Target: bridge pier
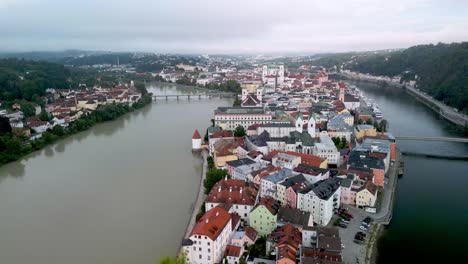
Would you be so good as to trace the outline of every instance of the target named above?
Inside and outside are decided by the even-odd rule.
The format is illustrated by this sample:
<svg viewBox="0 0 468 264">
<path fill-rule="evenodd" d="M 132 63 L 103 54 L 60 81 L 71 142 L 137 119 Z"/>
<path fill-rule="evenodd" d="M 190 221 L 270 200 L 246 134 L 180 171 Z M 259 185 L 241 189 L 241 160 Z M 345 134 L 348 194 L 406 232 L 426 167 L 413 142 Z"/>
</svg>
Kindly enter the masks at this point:
<svg viewBox="0 0 468 264">
<path fill-rule="evenodd" d="M 201 94 L 200 95 L 199 93 L 198 98 L 201 99 Z"/>
<path fill-rule="evenodd" d="M 188 95 L 188 100 L 190 100 L 190 95 Z"/>
<path fill-rule="evenodd" d="M 177 102 L 179 100 L 179 96 L 177 94 L 176 99 L 177 97 Z"/>
<path fill-rule="evenodd" d="M 168 96 L 165 97 L 167 102 L 168 99 Z"/>
</svg>

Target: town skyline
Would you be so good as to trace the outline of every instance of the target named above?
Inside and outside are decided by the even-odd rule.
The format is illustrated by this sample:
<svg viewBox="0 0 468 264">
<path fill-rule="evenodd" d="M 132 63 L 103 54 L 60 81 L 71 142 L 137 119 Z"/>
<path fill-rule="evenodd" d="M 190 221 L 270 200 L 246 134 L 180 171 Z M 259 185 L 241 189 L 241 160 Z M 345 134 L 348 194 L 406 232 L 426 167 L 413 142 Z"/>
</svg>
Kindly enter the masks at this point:
<svg viewBox="0 0 468 264">
<path fill-rule="evenodd" d="M 457 0 L 442 3 L 433 0 L 389 1 L 374 1 L 364 0 L 320 2 L 316 1 L 295 1 L 286 5 L 278 1 L 263 2 L 237 1 L 233 3 L 221 3 L 211 0 L 197 1 L 153 2 L 145 0 L 127 1 L 101 1 L 97 3 L 90 1 L 67 1 L 9 0 L 0 2 L 0 27 L 3 37 L 0 50 L 10 52 L 21 52 L 34 50 L 51 51 L 70 49 L 90 50 L 133 51 L 143 52 L 221 54 L 323 53 L 353 51 L 364 51 L 405 48 L 416 45 L 442 42 L 447 43 L 464 41 L 468 39 L 467 19 L 468 3 Z"/>
</svg>

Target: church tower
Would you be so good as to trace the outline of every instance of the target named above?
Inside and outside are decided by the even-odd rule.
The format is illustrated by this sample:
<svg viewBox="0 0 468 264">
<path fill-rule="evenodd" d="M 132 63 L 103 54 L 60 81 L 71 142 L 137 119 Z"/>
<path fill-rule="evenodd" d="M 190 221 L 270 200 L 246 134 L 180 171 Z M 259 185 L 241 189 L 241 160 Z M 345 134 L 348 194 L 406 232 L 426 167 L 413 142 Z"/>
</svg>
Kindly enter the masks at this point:
<svg viewBox="0 0 468 264">
<path fill-rule="evenodd" d="M 311 113 L 309 117 L 308 124 L 308 132 L 311 137 L 314 138 L 316 137 L 316 117 L 315 113 Z"/>
<path fill-rule="evenodd" d="M 298 133 L 303 133 L 303 126 L 304 122 L 303 117 L 301 112 L 298 112 L 296 119 L 295 125 L 296 127 L 296 131 L 300 132 Z"/>
<path fill-rule="evenodd" d="M 263 88 L 257 88 L 256 92 L 256 96 L 260 101 L 261 103 L 262 99 L 263 93 Z"/>
<path fill-rule="evenodd" d="M 245 88 L 243 88 L 242 91 L 242 95 L 241 100 L 243 101 L 247 98 L 248 94 L 248 90 Z"/>
<path fill-rule="evenodd" d="M 345 92 L 345 84 L 342 82 L 340 82 L 339 85 L 339 100 L 342 102 L 344 102 Z"/>
</svg>

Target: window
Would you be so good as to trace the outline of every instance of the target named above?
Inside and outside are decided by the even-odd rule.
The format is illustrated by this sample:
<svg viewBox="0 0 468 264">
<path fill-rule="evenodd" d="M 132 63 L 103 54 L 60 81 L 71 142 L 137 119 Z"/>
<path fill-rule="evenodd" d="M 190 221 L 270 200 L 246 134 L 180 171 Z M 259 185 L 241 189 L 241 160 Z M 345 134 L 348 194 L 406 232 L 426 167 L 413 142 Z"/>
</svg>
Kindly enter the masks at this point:
<svg viewBox="0 0 468 264">
<path fill-rule="evenodd" d="M 200 259 L 202 259 L 202 255 L 200 253 L 199 258 Z"/>
</svg>

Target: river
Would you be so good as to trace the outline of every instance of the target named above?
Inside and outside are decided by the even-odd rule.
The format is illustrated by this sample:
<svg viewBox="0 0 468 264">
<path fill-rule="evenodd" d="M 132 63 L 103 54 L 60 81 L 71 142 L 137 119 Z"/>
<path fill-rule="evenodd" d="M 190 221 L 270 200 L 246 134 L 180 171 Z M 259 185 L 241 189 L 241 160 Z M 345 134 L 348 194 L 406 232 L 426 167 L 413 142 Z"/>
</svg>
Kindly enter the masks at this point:
<svg viewBox="0 0 468 264">
<path fill-rule="evenodd" d="M 214 109 L 218 106 L 227 106 L 233 103 L 231 99 L 183 99 L 156 102 L 136 112 L 126 115 L 118 120 L 97 125 L 89 130 L 72 136 L 20 160 L 0 167 L 0 264 L 24 264 L 28 263 L 45 264 L 154 264 L 161 256 L 175 255 L 178 249 L 191 213 L 191 207 L 197 193 L 201 170 L 201 159 L 191 152 L 191 137 L 196 127 L 202 132 L 208 125 Z M 195 93 L 193 89 L 177 87 L 173 85 L 155 84 L 148 87 L 151 92 L 160 94 Z"/>
<path fill-rule="evenodd" d="M 468 161 L 438 159 L 410 156 L 404 156 L 405 168 L 405 174 L 398 182 L 392 222 L 386 230 L 378 246 L 378 263 L 457 263 L 452 261 L 466 259 L 468 240 L 468 196 L 467 192 L 468 182 Z M 396 136 L 443 136 L 464 137 L 453 126 L 399 88 L 385 87 L 371 84 L 355 83 L 369 98 L 373 98 L 390 124 L 390 131 Z M 448 142 L 398 141 L 398 147 L 403 151 L 439 154 L 468 156 L 468 144 Z"/>
<path fill-rule="evenodd" d="M 233 103 L 231 99 L 197 99 L 189 101 L 184 99 L 157 102 L 139 111 L 127 115 L 115 121 L 98 125 L 87 131 L 70 137 L 16 162 L 0 167 L 0 263 L 13 264 L 35 263 L 40 264 L 128 264 L 153 264 L 162 256 L 175 254 L 185 230 L 198 187 L 201 166 L 200 159 L 190 151 L 192 133 L 195 127 L 203 133 L 216 107 Z M 379 263 L 398 263 L 408 257 L 417 261 L 447 263 L 447 258 L 459 258 L 468 253 L 464 250 L 468 244 L 468 197 L 466 189 L 468 185 L 468 162 L 405 156 L 405 174 L 398 183 L 393 220 L 379 244 Z M 359 84 L 368 96 L 375 99 L 390 124 L 390 131 L 396 135 L 461 136 L 449 124 L 413 98 L 398 89 Z M 468 155 L 467 143 L 402 141 L 397 144 L 404 151 Z M 157 84 L 149 87 L 152 92 L 160 94 L 191 93 L 196 91 L 171 85 Z"/>
</svg>

